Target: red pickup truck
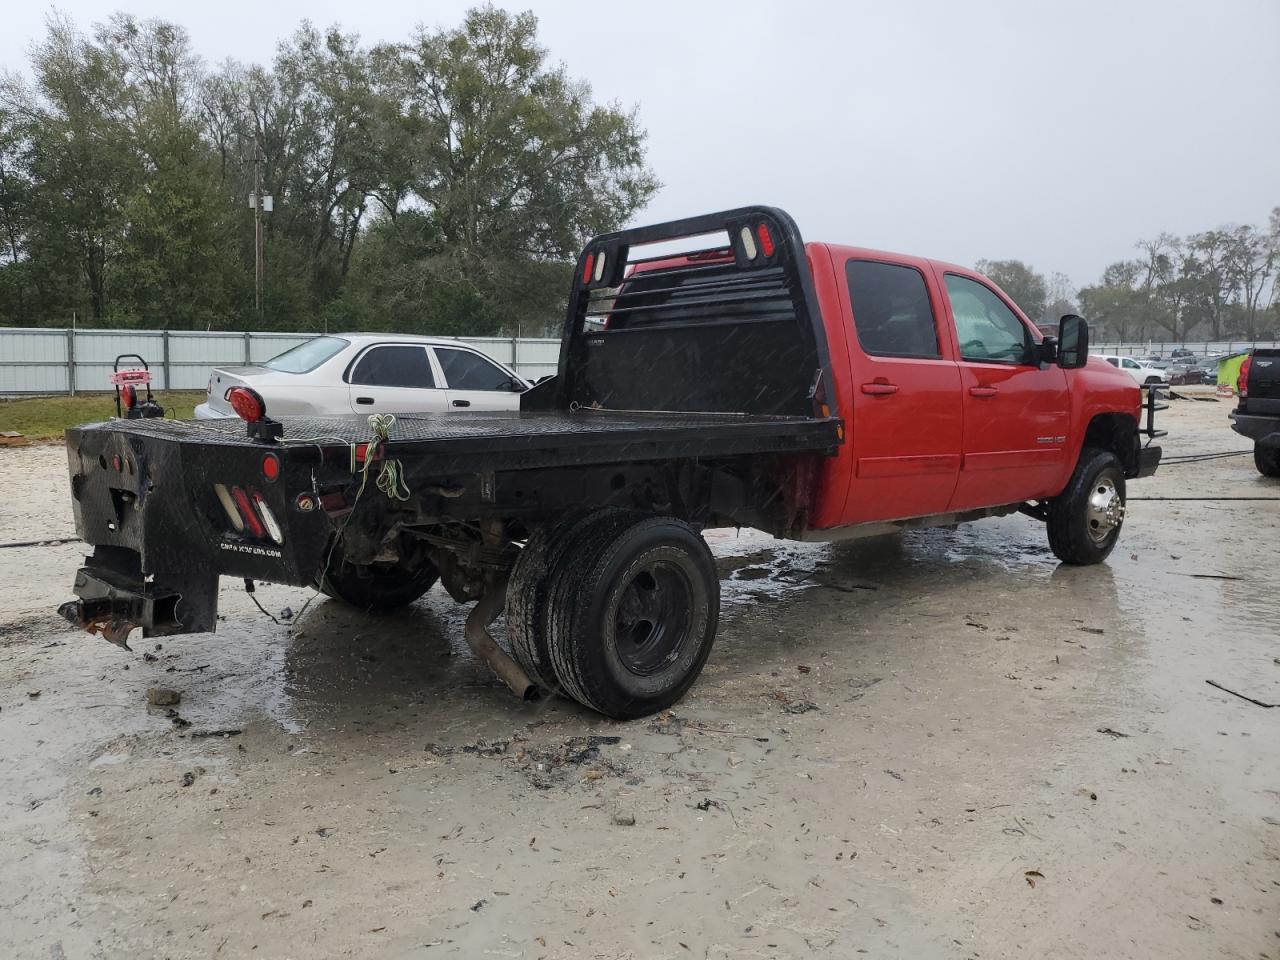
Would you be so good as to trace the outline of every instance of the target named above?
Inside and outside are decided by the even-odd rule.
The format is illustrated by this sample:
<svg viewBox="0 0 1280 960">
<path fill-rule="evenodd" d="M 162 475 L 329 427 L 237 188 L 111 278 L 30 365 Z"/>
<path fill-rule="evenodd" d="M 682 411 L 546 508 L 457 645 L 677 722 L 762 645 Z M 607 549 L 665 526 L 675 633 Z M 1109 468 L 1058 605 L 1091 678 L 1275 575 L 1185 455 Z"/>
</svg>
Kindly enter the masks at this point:
<svg viewBox="0 0 1280 960">
<path fill-rule="evenodd" d="M 524 393 L 519 411 L 362 418 L 270 418 L 261 397 L 241 385 L 226 398 L 242 419 L 204 421 L 118 420 L 73 428 L 67 436 L 77 530 L 95 550 L 75 577 L 76 598 L 59 608 L 71 622 L 123 645 L 135 627 L 150 636 L 214 630 L 219 576 L 306 585 L 370 611 L 413 602 L 438 580 L 457 602 L 477 600 L 464 628 L 467 641 L 517 694 L 557 691 L 616 719 L 641 716 L 672 704 L 696 680 L 718 629 L 719 583 L 702 529 L 743 524 L 796 540 L 831 540 L 1022 512 L 1046 524 L 1051 550 L 1066 563 L 1097 563 L 1110 554 L 1124 521 L 1126 480 L 1154 473 L 1161 449 L 1142 442 L 1140 389 L 1125 374 L 1088 355 L 1088 327 L 1081 317 L 1063 317 L 1058 338 L 1044 336 L 994 284 L 972 270 L 914 257 L 802 240 L 793 219 L 774 207 L 749 207 L 596 237 L 581 254 L 569 299 L 557 376 Z M 487 629 L 505 607 L 509 654 Z"/>
</svg>

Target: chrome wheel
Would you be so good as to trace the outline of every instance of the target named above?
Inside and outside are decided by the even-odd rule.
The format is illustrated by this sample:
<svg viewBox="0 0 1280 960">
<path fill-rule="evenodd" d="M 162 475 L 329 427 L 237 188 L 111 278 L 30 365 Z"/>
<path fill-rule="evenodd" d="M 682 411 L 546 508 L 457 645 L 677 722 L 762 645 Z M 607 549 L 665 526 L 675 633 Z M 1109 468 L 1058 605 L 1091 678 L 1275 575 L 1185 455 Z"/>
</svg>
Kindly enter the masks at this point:
<svg viewBox="0 0 1280 960">
<path fill-rule="evenodd" d="M 1089 495 L 1086 517 L 1090 536 L 1096 544 L 1104 542 L 1123 521 L 1125 512 L 1124 501 L 1112 477 L 1102 476 L 1097 479 Z"/>
</svg>

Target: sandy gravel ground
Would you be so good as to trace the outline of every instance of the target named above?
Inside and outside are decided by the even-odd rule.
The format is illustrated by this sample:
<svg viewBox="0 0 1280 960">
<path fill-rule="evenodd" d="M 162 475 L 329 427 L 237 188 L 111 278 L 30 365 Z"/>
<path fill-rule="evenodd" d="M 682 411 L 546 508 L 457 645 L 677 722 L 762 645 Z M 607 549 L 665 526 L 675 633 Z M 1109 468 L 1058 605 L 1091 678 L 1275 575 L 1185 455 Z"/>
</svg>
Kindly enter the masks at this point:
<svg viewBox="0 0 1280 960">
<path fill-rule="evenodd" d="M 1135 497 L 1264 497 L 1268 500 L 1133 500 L 1121 544 L 1106 566 L 1060 568 L 1036 523 L 1021 517 L 846 546 L 782 544 L 754 534 L 712 536 L 727 581 L 720 641 L 701 680 L 668 717 L 615 725 L 565 702 L 520 705 L 465 652 L 460 610 L 437 588 L 407 613 L 376 619 L 318 601 L 297 628 L 270 623 L 225 581 L 218 634 L 135 644 L 132 654 L 70 630 L 52 612 L 70 593 L 79 543 L 0 550 L 0 958 L 262 957 L 759 958 L 823 957 L 1280 958 L 1280 715 L 1206 685 L 1210 679 L 1266 702 L 1280 702 L 1279 568 L 1280 484 L 1259 478 L 1248 457 L 1166 469 L 1130 489 Z M 61 449 L 0 449 L 0 543 L 72 534 Z M 1170 453 L 1244 449 L 1226 425 L 1227 403 L 1180 403 L 1166 417 Z M 264 585 L 258 593 L 269 610 L 301 606 L 307 591 Z M 144 701 L 155 684 L 182 691 L 174 717 Z"/>
</svg>

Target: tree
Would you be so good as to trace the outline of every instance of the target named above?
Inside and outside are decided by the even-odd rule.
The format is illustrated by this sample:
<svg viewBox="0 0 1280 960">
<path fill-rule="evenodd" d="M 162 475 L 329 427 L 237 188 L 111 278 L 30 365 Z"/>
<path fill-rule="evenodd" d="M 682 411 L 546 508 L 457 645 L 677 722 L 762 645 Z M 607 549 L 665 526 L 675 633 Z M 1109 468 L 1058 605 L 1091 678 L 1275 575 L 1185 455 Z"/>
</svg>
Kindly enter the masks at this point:
<svg viewBox="0 0 1280 960">
<path fill-rule="evenodd" d="M 1018 260 L 979 260 L 975 268 L 991 279 L 1031 318 L 1041 318 L 1045 313 L 1047 298 L 1047 289 L 1045 279 L 1031 267 Z"/>
</svg>

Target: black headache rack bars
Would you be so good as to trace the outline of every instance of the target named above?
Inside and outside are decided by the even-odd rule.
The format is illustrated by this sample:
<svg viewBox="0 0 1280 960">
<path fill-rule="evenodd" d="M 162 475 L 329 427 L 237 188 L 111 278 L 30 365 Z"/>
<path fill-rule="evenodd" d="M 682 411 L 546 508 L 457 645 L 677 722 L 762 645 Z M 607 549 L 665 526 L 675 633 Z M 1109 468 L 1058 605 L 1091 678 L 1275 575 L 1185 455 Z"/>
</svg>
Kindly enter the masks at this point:
<svg viewBox="0 0 1280 960">
<path fill-rule="evenodd" d="M 700 412 L 795 417 L 828 417 L 831 376 L 825 333 L 801 236 L 793 219 L 779 208 L 752 206 L 598 236 L 587 245 L 577 263 L 566 317 L 557 377 L 525 395 L 522 409 L 597 409 L 681 413 Z M 700 239 L 712 234 L 713 245 L 671 253 L 646 251 L 648 245 Z"/>
</svg>

